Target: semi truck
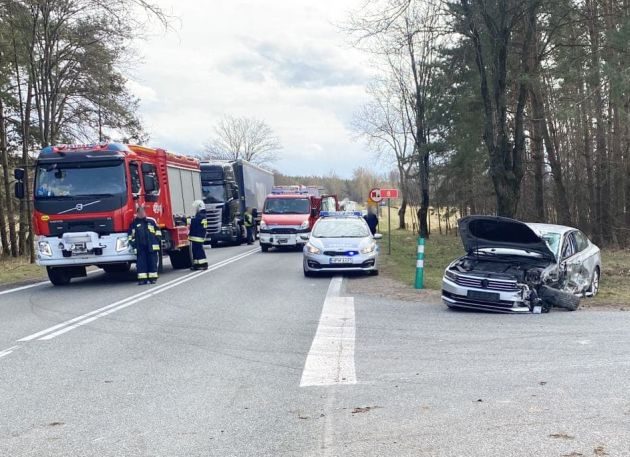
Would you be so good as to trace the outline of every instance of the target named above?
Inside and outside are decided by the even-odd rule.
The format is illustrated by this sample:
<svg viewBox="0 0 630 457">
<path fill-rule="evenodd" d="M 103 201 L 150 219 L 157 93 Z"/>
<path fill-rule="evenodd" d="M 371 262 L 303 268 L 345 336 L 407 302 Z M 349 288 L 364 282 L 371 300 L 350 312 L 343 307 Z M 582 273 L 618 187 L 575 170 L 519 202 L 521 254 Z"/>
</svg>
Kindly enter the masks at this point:
<svg viewBox="0 0 630 457">
<path fill-rule="evenodd" d="M 256 222 L 260 222 L 257 216 L 258 211 L 262 209 L 266 196 L 271 192 L 274 182 L 274 173 L 240 159 L 235 161 L 201 161 L 201 183 L 207 216 L 207 236 L 212 247 L 216 247 L 221 243 L 226 243 L 234 245 L 241 244 L 246 238 L 246 232 L 243 224 L 246 208 L 251 208 Z"/>
<path fill-rule="evenodd" d="M 289 185 L 291 186 L 277 186 L 272 189 L 272 193 L 265 200 L 260 224 L 259 237 L 261 249 L 265 253 L 272 247 L 288 247 L 301 248 L 306 242 L 300 236 L 310 233 L 315 223 L 320 216 L 320 211 L 337 211 L 339 207 L 338 200 L 335 195 L 327 195 L 324 190 L 316 186 Z"/>
<path fill-rule="evenodd" d="M 72 278 L 86 276 L 86 266 L 96 265 L 108 272 L 125 272 L 137 260 L 128 243 L 127 232 L 139 205 L 145 206 L 147 216 L 155 219 L 162 232 L 161 250 L 159 256 L 161 268 L 163 253 L 168 255 L 174 269 L 190 268 L 191 264 L 188 236 L 187 217 L 193 216 L 192 201 L 202 198 L 200 179 L 200 164 L 197 159 L 170 153 L 164 150 L 116 143 L 101 144 L 65 145 L 45 147 L 35 161 L 33 226 L 36 237 L 36 259 L 38 264 L 46 267 L 49 279 L 55 285 L 67 285 Z M 15 193 L 18 198 L 25 198 L 24 170 L 17 169 L 15 173 L 16 182 Z"/>
</svg>

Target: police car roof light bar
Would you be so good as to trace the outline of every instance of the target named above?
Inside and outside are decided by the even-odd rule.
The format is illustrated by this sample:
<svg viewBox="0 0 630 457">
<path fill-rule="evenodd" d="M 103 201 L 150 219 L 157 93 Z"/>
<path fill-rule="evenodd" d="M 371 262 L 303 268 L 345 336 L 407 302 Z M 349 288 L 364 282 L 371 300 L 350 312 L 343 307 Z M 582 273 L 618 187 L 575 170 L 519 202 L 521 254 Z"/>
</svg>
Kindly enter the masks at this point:
<svg viewBox="0 0 630 457">
<path fill-rule="evenodd" d="M 348 218 L 353 217 L 362 217 L 362 212 L 360 211 L 320 211 L 320 217 L 337 217 L 341 218 L 346 217 Z"/>
</svg>

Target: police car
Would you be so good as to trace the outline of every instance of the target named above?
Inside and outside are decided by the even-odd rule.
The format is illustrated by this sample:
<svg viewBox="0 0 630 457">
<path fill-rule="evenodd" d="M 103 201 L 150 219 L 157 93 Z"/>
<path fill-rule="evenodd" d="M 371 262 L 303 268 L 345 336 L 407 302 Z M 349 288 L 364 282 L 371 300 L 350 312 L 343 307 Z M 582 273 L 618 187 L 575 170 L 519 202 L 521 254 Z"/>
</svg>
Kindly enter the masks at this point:
<svg viewBox="0 0 630 457">
<path fill-rule="evenodd" d="M 301 236 L 307 242 L 303 249 L 303 265 L 304 275 L 309 277 L 319 272 L 364 272 L 374 275 L 378 275 L 378 249 L 376 240 L 383 238 L 381 234 L 372 235 L 368 226 L 362 216 L 362 212 L 328 212 L 322 211 L 310 234 L 305 234 Z"/>
</svg>

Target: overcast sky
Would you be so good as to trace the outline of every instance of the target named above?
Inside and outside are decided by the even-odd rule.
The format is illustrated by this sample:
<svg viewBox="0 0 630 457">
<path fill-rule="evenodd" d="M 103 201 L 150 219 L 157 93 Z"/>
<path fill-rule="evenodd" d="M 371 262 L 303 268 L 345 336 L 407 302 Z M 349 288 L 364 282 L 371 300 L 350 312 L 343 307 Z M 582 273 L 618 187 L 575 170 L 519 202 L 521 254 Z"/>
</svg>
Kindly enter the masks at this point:
<svg viewBox="0 0 630 457">
<path fill-rule="evenodd" d="M 144 62 L 131 75 L 130 88 L 142 99 L 141 114 L 151 138 L 150 144 L 186 154 L 198 153 L 212 132 L 213 125 L 223 114 L 263 118 L 276 132 L 284 147 L 274 167 L 287 174 L 327 174 L 332 170 L 347 177 L 357 165 L 371 166 L 372 157 L 348 127 L 353 115 L 366 99 L 365 86 L 369 78 L 367 57 L 349 46 L 346 36 L 336 26 L 347 18 L 348 11 L 359 4 L 359 0 L 158 0 L 159 4 L 176 18 L 173 23 L 174 31 L 154 33 L 136 47 Z"/>
</svg>

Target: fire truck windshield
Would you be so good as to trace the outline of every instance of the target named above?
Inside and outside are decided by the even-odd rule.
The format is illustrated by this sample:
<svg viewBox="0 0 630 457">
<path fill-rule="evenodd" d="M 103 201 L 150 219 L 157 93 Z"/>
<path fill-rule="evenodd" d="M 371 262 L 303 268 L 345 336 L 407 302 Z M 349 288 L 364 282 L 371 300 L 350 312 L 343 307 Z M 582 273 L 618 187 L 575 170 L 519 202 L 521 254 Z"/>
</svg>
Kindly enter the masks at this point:
<svg viewBox="0 0 630 457">
<path fill-rule="evenodd" d="M 309 214 L 310 210 L 310 201 L 306 198 L 270 198 L 266 200 L 263 212 L 267 214 Z"/>
<path fill-rule="evenodd" d="M 225 202 L 226 198 L 225 193 L 225 189 L 223 184 L 207 185 L 202 183 L 202 188 L 203 198 L 204 202 L 208 204 L 215 203 L 221 203 Z"/>
<path fill-rule="evenodd" d="M 126 193 L 126 183 L 124 161 L 113 161 L 66 163 L 53 163 L 39 164 L 36 171 L 35 188 L 35 199 L 42 199 L 121 195 Z"/>
</svg>

